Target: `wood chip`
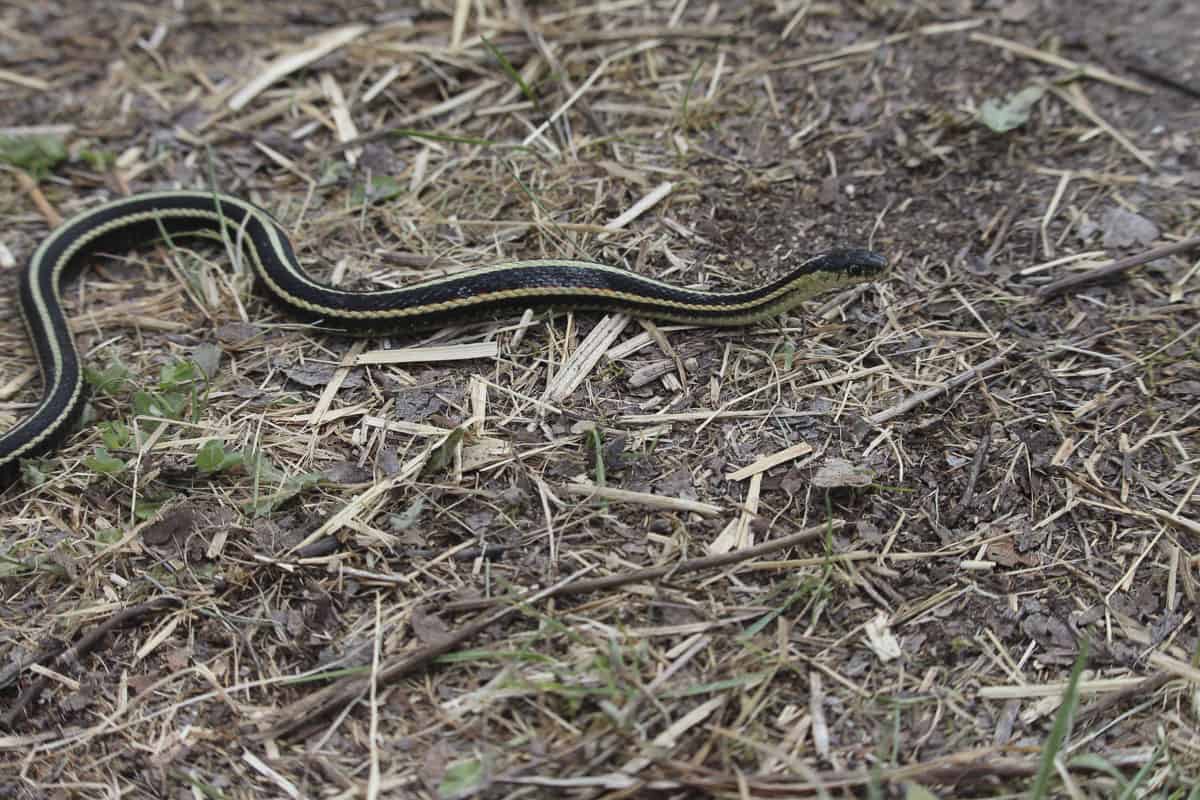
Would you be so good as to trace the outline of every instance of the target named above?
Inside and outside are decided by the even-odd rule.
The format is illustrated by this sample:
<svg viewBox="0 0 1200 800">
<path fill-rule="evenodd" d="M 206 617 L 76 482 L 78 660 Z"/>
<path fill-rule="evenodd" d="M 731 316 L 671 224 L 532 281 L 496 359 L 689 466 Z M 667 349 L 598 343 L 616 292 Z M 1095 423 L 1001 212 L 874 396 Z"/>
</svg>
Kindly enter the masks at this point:
<svg viewBox="0 0 1200 800">
<path fill-rule="evenodd" d="M 330 73 L 326 72 L 321 75 L 320 81 L 322 88 L 330 104 L 330 112 L 334 121 L 338 140 L 343 143 L 351 142 L 358 138 L 359 133 L 351 115 L 346 99 L 339 85 Z M 343 154 L 346 160 L 351 166 L 355 165 L 362 153 L 362 148 L 352 147 L 344 150 Z"/>
<path fill-rule="evenodd" d="M 710 517 L 719 515 L 722 511 L 721 506 L 689 500 L 609 487 L 601 487 L 589 484 L 569 484 L 562 488 L 568 494 L 594 499 L 635 504 L 662 510 L 688 512 Z"/>
<path fill-rule="evenodd" d="M 623 228 L 630 222 L 636 219 L 660 202 L 674 190 L 674 182 L 663 182 L 657 186 L 649 193 L 641 198 L 631 207 L 614 219 L 605 224 L 605 228 L 611 230 L 619 230 Z"/>
<path fill-rule="evenodd" d="M 751 476 L 758 474 L 784 463 L 809 454 L 813 452 L 813 447 L 806 442 L 801 442 L 789 447 L 758 459 L 751 464 L 727 474 L 725 479 L 733 481 L 739 481 Z"/>
<path fill-rule="evenodd" d="M 371 29 L 366 25 L 350 25 L 329 31 L 313 39 L 305 46 L 287 55 L 277 58 L 249 80 L 246 84 L 229 99 L 228 106 L 230 110 L 239 111 L 270 86 L 355 40 Z"/>
<path fill-rule="evenodd" d="M 499 345 L 495 342 L 480 342 L 470 344 L 372 350 L 356 354 L 353 359 L 354 366 L 413 363 L 437 363 L 448 361 L 483 359 L 496 359 L 499 355 Z"/>
<path fill-rule="evenodd" d="M 560 402 L 573 393 L 591 372 L 615 340 L 628 325 L 631 319 L 627 314 L 611 314 L 606 316 L 598 323 L 548 384 L 543 397 L 547 401 L 553 403 Z"/>
<path fill-rule="evenodd" d="M 0 82 L 5 82 L 21 86 L 39 91 L 47 91 L 51 88 L 51 84 L 44 80 L 5 69 L 0 69 Z"/>
</svg>

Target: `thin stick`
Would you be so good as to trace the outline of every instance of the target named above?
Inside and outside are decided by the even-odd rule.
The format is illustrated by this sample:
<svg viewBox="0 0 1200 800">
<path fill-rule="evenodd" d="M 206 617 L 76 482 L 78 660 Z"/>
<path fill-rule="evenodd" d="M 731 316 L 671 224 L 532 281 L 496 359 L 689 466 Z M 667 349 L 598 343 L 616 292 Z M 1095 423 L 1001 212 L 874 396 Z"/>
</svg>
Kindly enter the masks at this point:
<svg viewBox="0 0 1200 800">
<path fill-rule="evenodd" d="M 171 597 L 160 597 L 145 603 L 122 610 L 94 628 L 80 639 L 75 645 L 63 651 L 52 659 L 52 665 L 63 671 L 77 664 L 85 656 L 98 646 L 110 632 L 118 628 L 138 621 L 143 617 L 159 611 L 179 608 L 183 604 L 179 599 Z M 49 684 L 50 677 L 43 675 L 25 689 L 6 713 L 0 719 L 0 727 L 10 728 L 24 709 L 34 703 Z"/>
<path fill-rule="evenodd" d="M 1128 70 L 1162 86 L 1170 88 L 1200 100 L 1200 84 L 1189 84 L 1171 75 L 1161 71 L 1149 65 L 1135 62 L 1125 64 Z"/>
<path fill-rule="evenodd" d="M 51 227 L 57 227 L 62 224 L 63 218 L 47 199 L 34 179 L 22 170 L 15 170 L 15 176 L 20 186 L 25 191 Z"/>
<path fill-rule="evenodd" d="M 588 484 L 574 483 L 564 486 L 565 492 L 574 496 L 583 496 L 590 499 L 632 503 L 656 509 L 695 513 L 702 516 L 711 517 L 719 515 L 722 511 L 721 506 L 680 498 Z"/>
<path fill-rule="evenodd" d="M 1151 696 L 1167 683 L 1177 678 L 1169 673 L 1157 673 L 1138 682 L 1134 685 L 1101 698 L 1096 702 L 1079 713 L 1075 720 L 1075 725 L 1085 725 L 1094 720 L 1100 719 L 1105 712 L 1133 700 L 1142 700 Z"/>
<path fill-rule="evenodd" d="M 1184 252 L 1200 247 L 1200 237 L 1193 237 L 1181 241 L 1155 248 L 1117 260 L 1091 270 L 1066 277 L 1041 287 L 1035 292 L 1038 298 L 1045 299 L 1074 289 L 1078 287 L 1102 281 L 1112 276 L 1154 260 Z"/>
<path fill-rule="evenodd" d="M 1122 78 L 1102 68 L 1089 64 L 1073 61 L 1051 53 L 1033 48 L 1008 39 L 979 32 L 969 33 L 969 39 L 981 43 L 1008 50 L 1026 58 L 1048 64 L 1070 72 L 1078 72 L 1091 79 L 1109 83 L 1129 90 L 1146 94 L 1153 94 L 1153 89 L 1133 81 Z"/>
<path fill-rule="evenodd" d="M 870 424 L 879 425 L 905 413 L 915 407 L 979 377 L 1005 360 L 1013 348 L 1010 349 L 974 367 L 968 369 L 937 385 L 911 395 L 895 405 L 867 418 Z"/>
<path fill-rule="evenodd" d="M 577 580 L 578 573 L 556 585 L 518 597 L 504 597 L 440 606 L 443 611 L 485 608 L 500 604 L 505 606 L 475 620 L 443 639 L 393 659 L 373 675 L 379 690 L 424 668 L 437 658 L 459 647 L 517 610 L 549 598 L 592 592 L 700 570 L 718 568 L 808 541 L 844 524 L 842 520 L 832 520 L 827 523 L 805 529 L 795 534 L 742 550 L 590 580 Z M 280 711 L 274 724 L 264 732 L 248 734 L 260 739 L 303 735 L 322 719 L 356 700 L 369 686 L 370 676 L 350 675 L 289 705 Z"/>
<path fill-rule="evenodd" d="M 428 645 L 394 659 L 380 669 L 372 670 L 368 676 L 349 675 L 291 704 L 280 711 L 275 724 L 265 732 L 248 734 L 255 738 L 266 739 L 295 734 L 299 736 L 309 731 L 325 717 L 355 701 L 367 690 L 371 681 L 375 681 L 377 691 L 423 668 L 437 658 L 457 648 L 523 606 L 514 604 L 477 619 L 460 629 Z M 562 586 L 572 582 L 591 567 L 569 576 L 560 583 L 529 596 L 525 603 L 532 603 L 551 595 Z"/>
<path fill-rule="evenodd" d="M 633 583 L 647 582 L 668 576 L 676 576 L 708 569 L 713 569 L 748 560 L 811 540 L 832 529 L 838 529 L 845 523 L 840 520 L 833 520 L 827 523 L 807 528 L 795 534 L 771 540 L 755 546 L 716 555 L 695 558 L 672 564 L 640 569 L 605 577 L 572 582 L 546 596 L 547 598 L 583 594 L 615 588 Z M 485 609 L 500 604 L 518 603 L 525 602 L 518 598 L 506 596 L 461 601 L 444 604 L 439 609 L 448 613 Z"/>
<path fill-rule="evenodd" d="M 948 515 L 948 524 L 953 525 L 972 502 L 977 482 L 991 444 L 991 433 L 990 428 L 985 430 L 975 453 L 970 470 L 967 485 L 958 504 Z"/>
</svg>

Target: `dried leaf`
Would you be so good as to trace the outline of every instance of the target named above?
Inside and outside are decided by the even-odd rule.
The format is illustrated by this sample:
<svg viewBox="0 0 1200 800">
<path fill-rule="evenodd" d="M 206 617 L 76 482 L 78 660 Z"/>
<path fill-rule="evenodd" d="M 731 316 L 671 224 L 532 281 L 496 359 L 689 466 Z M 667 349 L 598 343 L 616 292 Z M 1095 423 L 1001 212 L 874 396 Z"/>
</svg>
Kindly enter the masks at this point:
<svg viewBox="0 0 1200 800">
<path fill-rule="evenodd" d="M 1160 230 L 1151 220 L 1119 206 L 1115 206 L 1105 211 L 1100 224 L 1103 231 L 1103 245 L 1107 248 L 1127 247 L 1137 244 L 1146 245 L 1158 239 Z"/>
<path fill-rule="evenodd" d="M 843 459 L 829 458 L 812 479 L 812 485 L 823 488 L 864 487 L 870 485 L 874 479 L 874 472 L 868 468 L 856 466 Z"/>
<path fill-rule="evenodd" d="M 418 608 L 413 614 L 410 623 L 414 634 L 424 645 L 434 644 L 445 640 L 451 633 L 447 625 L 438 616 L 426 612 Z"/>
<path fill-rule="evenodd" d="M 990 98 L 984 101 L 979 110 L 979 120 L 996 133 L 1003 133 L 1021 126 L 1027 122 L 1034 106 L 1043 95 L 1045 90 L 1039 86 L 1029 86 L 1013 95 L 1008 96 L 1002 101 L 995 98 Z"/>
<path fill-rule="evenodd" d="M 899 658 L 902 652 L 899 642 L 890 628 L 890 618 L 885 612 L 881 611 L 865 624 L 864 628 L 867 635 L 868 644 L 879 659 L 885 663 Z"/>
</svg>

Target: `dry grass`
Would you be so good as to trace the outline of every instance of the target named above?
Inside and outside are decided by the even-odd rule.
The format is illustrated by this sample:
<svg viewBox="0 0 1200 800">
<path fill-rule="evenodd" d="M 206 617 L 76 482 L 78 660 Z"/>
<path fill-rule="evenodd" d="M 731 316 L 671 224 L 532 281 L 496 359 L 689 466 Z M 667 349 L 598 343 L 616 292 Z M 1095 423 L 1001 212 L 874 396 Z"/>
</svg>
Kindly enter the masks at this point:
<svg viewBox="0 0 1200 800">
<path fill-rule="evenodd" d="M 178 11 L 128 4 L 14 2 L 0 8 L 0 97 L 8 133 L 52 132 L 68 141 L 72 157 L 36 181 L 8 166 L 0 174 L 0 279 L 7 288 L 50 224 L 107 196 L 169 186 L 216 186 L 261 202 L 285 222 L 313 273 L 361 289 L 509 257 L 588 256 L 686 284 L 755 286 L 816 249 L 869 244 L 895 260 L 888 280 L 816 301 L 775 326 L 720 332 L 569 313 L 489 322 L 399 341 L 343 341 L 306 332 L 265 304 L 217 247 L 151 248 L 96 264 L 69 292 L 76 332 L 91 365 L 122 364 L 129 380 L 91 402 L 96 419 L 127 423 L 129 437 L 91 422 L 0 500 L 0 719 L 0 795 L 18 797 L 696 796 L 897 795 L 919 783 L 940 796 L 1186 796 L 1198 776 L 1196 566 L 1200 554 L 1200 336 L 1196 252 L 1180 245 L 1102 271 L 1104 262 L 1197 237 L 1198 118 L 1185 93 L 1200 64 L 1186 39 L 1196 12 L 1017 4 L 998 15 L 962 13 L 961 3 L 815 2 L 545 4 L 437 0 L 418 6 L 194 3 Z M 37 374 L 12 302 L 0 318 L 0 424 L 11 424 L 38 394 Z M 1025 126 L 997 135 L 977 121 L 979 105 L 1040 81 L 1048 89 Z M 211 441 L 244 463 L 208 474 L 196 458 Z M 1088 49 L 1093 31 L 1121 28 L 1124 48 Z M 1168 61 L 1129 66 L 1143 34 Z M 106 435 L 120 471 L 95 456 Z"/>
</svg>

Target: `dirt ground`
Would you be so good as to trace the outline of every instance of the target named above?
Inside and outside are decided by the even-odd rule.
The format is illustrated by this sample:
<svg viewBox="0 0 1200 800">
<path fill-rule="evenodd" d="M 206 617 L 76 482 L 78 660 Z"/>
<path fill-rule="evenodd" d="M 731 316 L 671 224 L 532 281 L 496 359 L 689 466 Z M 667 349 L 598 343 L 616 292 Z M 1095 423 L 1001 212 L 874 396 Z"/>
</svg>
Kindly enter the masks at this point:
<svg viewBox="0 0 1200 800">
<path fill-rule="evenodd" d="M 14 297 L 20 270 L 55 223 L 110 198 L 153 189 L 216 188 L 267 207 L 290 230 L 306 270 L 346 288 L 370 289 L 506 259 L 568 257 L 613 263 L 681 285 L 728 290 L 761 285 L 830 247 L 871 247 L 892 261 L 885 279 L 826 294 L 754 328 L 712 330 L 565 310 L 372 340 L 336 338 L 296 324 L 264 298 L 218 244 L 184 241 L 101 258 L 63 293 L 94 387 L 83 425 L 0 498 L 0 797 L 491 797 L 1195 797 L 1200 768 L 1197 566 L 1200 561 L 1200 249 L 1185 244 L 1200 235 L 1200 4 L 1186 2 L 793 0 L 546 3 L 516 1 L 57 3 L 0 2 L 0 431 L 22 419 L 42 388 Z M 14 139 L 67 146 L 41 167 L 12 156 Z"/>
</svg>

